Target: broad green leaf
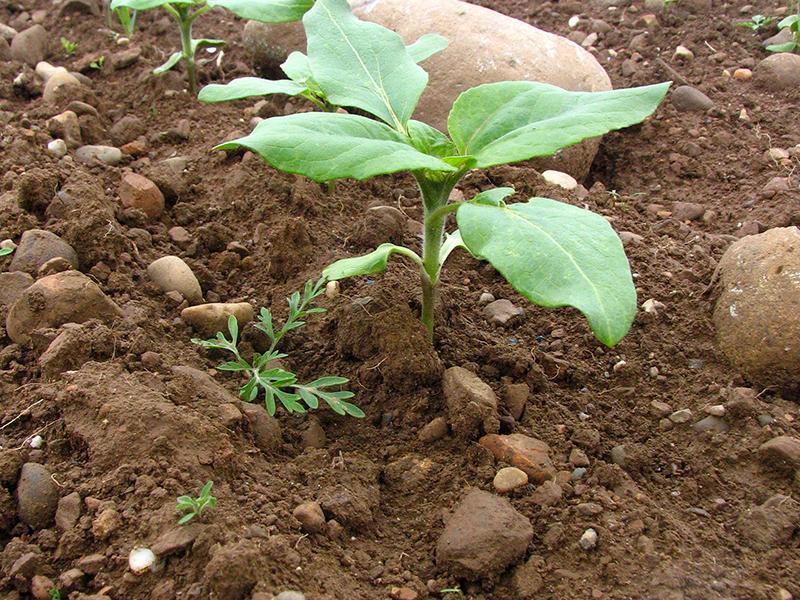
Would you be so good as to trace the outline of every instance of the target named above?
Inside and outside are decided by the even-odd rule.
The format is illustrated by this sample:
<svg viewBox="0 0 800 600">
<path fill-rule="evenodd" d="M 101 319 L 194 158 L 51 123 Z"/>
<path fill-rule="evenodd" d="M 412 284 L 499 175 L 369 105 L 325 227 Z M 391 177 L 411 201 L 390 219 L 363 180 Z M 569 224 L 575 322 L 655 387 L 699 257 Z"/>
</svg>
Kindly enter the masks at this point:
<svg viewBox="0 0 800 600">
<path fill-rule="evenodd" d="M 290 79 L 297 83 L 307 85 L 309 81 L 313 81 L 313 77 L 308 59 L 306 55 L 299 51 L 295 51 L 290 53 L 286 60 L 281 64 L 281 68 Z"/>
<path fill-rule="evenodd" d="M 408 121 L 408 134 L 412 145 L 417 149 L 424 153 L 444 159 L 458 154 L 458 150 L 450 139 L 443 133 L 437 129 L 423 122 L 413 120 Z"/>
<path fill-rule="evenodd" d="M 790 52 L 794 50 L 797 45 L 794 41 L 784 43 L 780 44 L 775 44 L 767 46 L 766 50 L 773 53 Z"/>
<path fill-rule="evenodd" d="M 217 47 L 223 46 L 227 43 L 223 40 L 219 39 L 210 39 L 202 38 L 200 39 L 193 39 L 191 43 L 192 47 L 192 52 L 196 53 L 198 49 L 212 47 L 216 48 Z"/>
<path fill-rule="evenodd" d="M 371 113 L 399 131 L 403 131 L 415 108 L 428 79 L 427 74 L 410 56 L 401 37 L 396 33 L 377 24 L 359 20 L 352 14 L 347 0 L 317 0 L 304 17 L 303 21 L 308 41 L 308 56 L 314 78 L 330 102 L 337 106 L 356 107 Z"/>
<path fill-rule="evenodd" d="M 314 0 L 208 0 L 208 5 L 212 7 L 223 7 L 240 17 L 246 19 L 270 23 L 279 23 L 297 21 L 312 7 Z"/>
<path fill-rule="evenodd" d="M 499 206 L 503 204 L 503 200 L 507 197 L 515 193 L 515 189 L 512 187 L 499 187 L 484 191 L 479 193 L 469 201 L 476 204 L 483 204 L 495 206 Z"/>
<path fill-rule="evenodd" d="M 419 63 L 444 50 L 448 47 L 449 43 L 448 39 L 438 34 L 433 33 L 429 33 L 423 35 L 415 42 L 407 46 L 407 50 L 412 59 L 417 63 Z"/>
<path fill-rule="evenodd" d="M 780 21 L 777 25 L 778 29 L 791 28 L 791 26 L 796 24 L 800 24 L 800 14 L 791 14 Z"/>
<path fill-rule="evenodd" d="M 336 113 L 320 113 L 312 112 L 273 118 L 263 121 L 246 137 L 218 145 L 217 149 L 225 150 L 245 147 L 257 153 L 266 161 L 281 171 L 300 174 L 319 182 L 342 178 L 367 179 L 378 175 L 418 169 L 428 169 L 438 171 L 454 171 L 455 169 L 438 159 L 418 151 L 409 144 L 408 138 L 382 123 L 360 116 Z"/>
<path fill-rule="evenodd" d="M 110 7 L 111 10 L 115 10 L 122 7 L 142 11 L 163 6 L 168 4 L 173 5 L 185 5 L 190 6 L 196 3 L 192 0 L 112 0 Z"/>
<path fill-rule="evenodd" d="M 181 52 L 174 52 L 167 60 L 167 61 L 152 71 L 154 75 L 161 75 L 167 72 L 176 66 L 180 61 L 182 57 Z"/>
<path fill-rule="evenodd" d="M 472 254 L 491 263 L 517 291 L 533 303 L 546 307 L 572 306 L 584 313 L 595 336 L 606 345 L 613 346 L 627 333 L 636 312 L 636 295 L 628 262 L 619 238 L 605 219 L 595 213 L 547 198 L 534 198 L 525 203 L 497 206 L 463 203 L 457 213 L 458 226 L 465 244 Z"/>
<path fill-rule="evenodd" d="M 391 255 L 397 253 L 408 257 L 421 265 L 421 259 L 414 252 L 406 248 L 387 243 L 383 243 L 372 252 L 362 256 L 338 260 L 323 270 L 323 276 L 330 280 L 338 280 L 351 277 L 374 274 L 385 270 Z"/>
<path fill-rule="evenodd" d="M 454 104 L 448 119 L 448 131 L 461 154 L 475 156 L 477 169 L 551 155 L 563 148 L 593 137 L 640 122 L 654 111 L 663 99 L 670 84 L 666 83 L 642 87 L 601 92 L 569 92 L 555 86 L 536 82 L 518 81 L 480 85 L 461 94 Z"/>
<path fill-rule="evenodd" d="M 262 96 L 274 94 L 283 94 L 291 96 L 299 95 L 307 91 L 307 87 L 289 80 L 268 80 L 255 77 L 242 77 L 225 84 L 213 84 L 206 86 L 199 92 L 198 99 L 203 103 L 215 103 L 241 99 L 256 96 Z"/>
</svg>

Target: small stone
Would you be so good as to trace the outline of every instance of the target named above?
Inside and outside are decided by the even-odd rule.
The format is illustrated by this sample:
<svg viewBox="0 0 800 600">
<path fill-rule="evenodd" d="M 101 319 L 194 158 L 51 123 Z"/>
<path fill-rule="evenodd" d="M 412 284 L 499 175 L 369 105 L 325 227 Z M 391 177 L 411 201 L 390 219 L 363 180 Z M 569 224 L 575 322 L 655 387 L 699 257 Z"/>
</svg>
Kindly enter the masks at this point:
<svg viewBox="0 0 800 600">
<path fill-rule="evenodd" d="M 61 158 L 67 154 L 68 150 L 66 142 L 62 139 L 56 139 L 49 142 L 47 146 L 47 150 L 50 155 L 56 158 Z"/>
<path fill-rule="evenodd" d="M 153 181 L 143 176 L 133 173 L 126 173 L 122 178 L 119 188 L 119 196 L 123 206 L 126 208 L 135 208 L 143 211 L 146 215 L 152 219 L 158 218 L 164 210 L 165 202 L 163 194 Z"/>
<path fill-rule="evenodd" d="M 253 438 L 254 444 L 261 451 L 268 454 L 273 452 L 282 445 L 282 435 L 280 423 L 275 417 L 268 414 L 263 405 L 258 405 L 247 403 L 241 403 L 239 406 L 247 418 Z"/>
<path fill-rule="evenodd" d="M 86 164 L 91 164 L 97 161 L 111 165 L 115 165 L 122 161 L 123 155 L 121 150 L 115 147 L 98 145 L 86 145 L 77 149 L 75 153 L 75 157 L 77 161 Z"/>
<path fill-rule="evenodd" d="M 443 417 L 437 417 L 428 423 L 419 431 L 418 436 L 419 441 L 423 443 L 431 443 L 445 437 L 448 432 L 448 427 L 446 419 Z"/>
<path fill-rule="evenodd" d="M 677 60 L 685 62 L 692 61 L 694 58 L 694 53 L 689 49 L 684 46 L 680 45 L 676 47 L 676 48 L 673 54 L 673 60 Z"/>
<path fill-rule="evenodd" d="M 703 410 L 707 413 L 705 414 L 711 415 L 717 417 L 721 417 L 725 416 L 726 412 L 724 405 L 714 405 L 708 406 Z"/>
<path fill-rule="evenodd" d="M 626 453 L 624 445 L 617 445 L 612 448 L 610 452 L 611 462 L 625 469 L 626 463 Z"/>
<path fill-rule="evenodd" d="M 55 525 L 62 531 L 67 531 L 73 528 L 77 523 L 81 515 L 82 504 L 82 500 L 78 492 L 73 492 L 59 499 L 55 516 Z"/>
<path fill-rule="evenodd" d="M 525 409 L 530 393 L 530 387 L 525 383 L 507 384 L 503 391 L 503 403 L 508 412 L 515 420 L 519 421 Z"/>
<path fill-rule="evenodd" d="M 532 502 L 540 506 L 552 506 L 558 504 L 561 500 L 563 493 L 562 488 L 555 482 L 551 480 L 543 483 L 535 489 L 530 498 Z"/>
<path fill-rule="evenodd" d="M 46 57 L 48 42 L 48 34 L 45 28 L 37 24 L 14 35 L 11 41 L 10 48 L 11 58 L 16 61 L 26 63 L 29 67 L 34 67 Z M 5 30 L 6 34 L 13 28 L 9 28 Z"/>
<path fill-rule="evenodd" d="M 516 306 L 507 299 L 500 299 L 493 302 L 484 307 L 484 314 L 489 322 L 498 325 L 504 325 L 513 319 L 523 316 L 525 311 L 521 308 Z"/>
<path fill-rule="evenodd" d="M 16 271 L 12 272 L 6 272 L 0 273 L 0 306 L 11 306 L 22 296 L 24 291 L 34 283 L 33 277 L 27 273 Z"/>
<path fill-rule="evenodd" d="M 84 89 L 80 81 L 72 74 L 62 67 L 57 67 L 45 84 L 42 95 L 45 103 L 55 105 L 64 104 L 68 102 L 84 95 Z"/>
<path fill-rule="evenodd" d="M 393 587 L 390 591 L 390 597 L 394 600 L 418 600 L 419 596 L 417 592 L 407 587 Z"/>
<path fill-rule="evenodd" d="M 575 508 L 578 513 L 583 516 L 596 516 L 602 513 L 604 509 L 600 504 L 592 502 L 587 502 L 578 504 Z"/>
<path fill-rule="evenodd" d="M 298 591 L 284 591 L 277 594 L 274 598 L 274 600 L 307 600 L 304 594 Z"/>
<path fill-rule="evenodd" d="M 101 511 L 94 519 L 92 523 L 92 533 L 97 540 L 106 540 L 122 526 L 122 517 L 116 509 L 110 507 Z"/>
<path fill-rule="evenodd" d="M 549 456 L 549 446 L 540 440 L 521 434 L 501 435 L 491 434 L 480 438 L 479 443 L 490 450 L 497 460 L 507 463 L 524 471 L 533 483 L 541 484 L 554 476 L 555 469 Z"/>
<path fill-rule="evenodd" d="M 787 52 L 781 52 L 768 57 L 761 61 L 757 66 L 755 72 L 755 79 L 758 84 L 771 91 L 777 91 L 790 88 L 795 89 L 800 87 L 800 55 Z"/>
<path fill-rule="evenodd" d="M 147 270 L 150 277 L 164 292 L 177 291 L 192 304 L 199 304 L 203 301 L 202 291 L 196 277 L 188 265 L 180 258 L 176 256 L 165 256 L 158 259 L 149 265 Z"/>
<path fill-rule="evenodd" d="M 179 246 L 183 247 L 188 246 L 192 239 L 191 235 L 184 227 L 178 226 L 174 226 L 169 229 L 167 233 L 170 239 Z"/>
<path fill-rule="evenodd" d="M 791 157 L 785 149 L 772 147 L 768 149 L 765 153 L 765 160 L 768 162 L 779 162 L 783 160 L 787 160 Z M 787 181 L 787 188 L 789 187 Z"/>
<path fill-rule="evenodd" d="M 43 465 L 35 463 L 25 463 L 22 467 L 17 485 L 17 512 L 21 521 L 34 529 L 44 529 L 52 523 L 56 512 L 59 500 L 58 488 L 52 478 L 50 473 Z"/>
<path fill-rule="evenodd" d="M 490 304 L 491 303 L 495 301 L 495 299 L 494 295 L 488 292 L 483 292 L 480 297 L 479 300 L 479 304 L 484 305 Z"/>
<path fill-rule="evenodd" d="M 711 432 L 722 433 L 727 431 L 731 428 L 726 422 L 717 416 L 710 415 L 699 421 L 692 426 L 695 431 L 700 432 L 713 431 Z"/>
<path fill-rule="evenodd" d="M 85 576 L 84 572 L 77 568 L 71 568 L 59 575 L 58 580 L 58 585 L 61 590 L 69 592 L 78 587 L 81 583 Z"/>
<path fill-rule="evenodd" d="M 98 553 L 87 555 L 77 560 L 77 567 L 84 573 L 90 575 L 96 575 L 106 565 L 106 557 L 102 554 Z"/>
<path fill-rule="evenodd" d="M 475 374 L 457 365 L 446 370 L 443 377 L 443 391 L 448 410 L 449 421 L 454 433 L 458 436 L 467 439 L 472 439 L 480 434 L 481 430 L 488 433 L 493 433 L 499 431 L 499 417 L 497 411 L 497 398 L 493 390 Z"/>
<path fill-rule="evenodd" d="M 693 414 L 690 409 L 682 409 L 671 413 L 668 419 L 674 423 L 680 424 L 688 422 L 692 418 Z"/>
<path fill-rule="evenodd" d="M 579 541 L 580 546 L 586 551 L 590 551 L 596 547 L 598 540 L 598 533 L 592 528 L 588 528 L 582 535 Z"/>
<path fill-rule="evenodd" d="M 82 146 L 82 141 L 80 125 L 77 114 L 72 111 L 68 110 L 53 117 L 47 121 L 47 126 L 48 130 L 52 136 L 63 140 L 69 148 L 76 148 Z"/>
<path fill-rule="evenodd" d="M 330 299 L 337 297 L 340 291 L 340 281 L 330 281 L 326 283 L 325 293 L 326 297 Z"/>
<path fill-rule="evenodd" d="M 129 143 L 146 134 L 147 130 L 143 121 L 138 117 L 134 115 L 125 115 L 111 126 L 108 133 L 113 145 L 117 147 L 121 147 Z"/>
<path fill-rule="evenodd" d="M 800 502 L 789 496 L 778 494 L 771 497 L 760 505 L 753 507 L 742 514 L 735 525 L 740 534 L 740 541 L 753 549 L 762 551 L 777 550 L 790 544 L 800 524 Z"/>
<path fill-rule="evenodd" d="M 160 558 L 184 551 L 192 545 L 200 534 L 205 530 L 206 526 L 201 523 L 191 523 L 187 525 L 176 527 L 163 534 L 152 544 L 151 549 L 154 554 Z"/>
<path fill-rule="evenodd" d="M 577 481 L 581 479 L 586 475 L 587 471 L 586 467 L 578 467 L 574 469 L 570 475 L 570 481 Z"/>
<path fill-rule="evenodd" d="M 35 276 L 41 267 L 50 260 L 54 258 L 62 258 L 68 261 L 69 265 L 72 269 L 78 269 L 78 256 L 75 250 L 58 236 L 46 230 L 31 229 L 24 232 L 9 267 L 10 271 L 23 271 Z"/>
<path fill-rule="evenodd" d="M 713 102 L 701 91 L 693 87 L 684 85 L 678 87 L 672 92 L 671 99 L 672 104 L 680 112 L 704 112 L 713 107 Z"/>
<path fill-rule="evenodd" d="M 578 186 L 577 180 L 569 174 L 559 171 L 551 170 L 547 170 L 542 173 L 542 176 L 548 184 L 558 186 L 569 191 L 575 190 Z"/>
<path fill-rule="evenodd" d="M 734 78 L 741 81 L 745 81 L 749 80 L 753 77 L 753 73 L 750 69 L 744 68 L 737 68 L 733 73 Z"/>
<path fill-rule="evenodd" d="M 241 328 L 254 319 L 254 311 L 251 304 L 244 302 L 240 303 L 216 303 L 202 304 L 185 308 L 181 313 L 181 319 L 192 327 L 203 336 L 212 337 L 218 332 L 228 333 L 228 318 L 233 315 Z"/>
<path fill-rule="evenodd" d="M 657 315 L 661 311 L 663 311 L 666 307 L 663 303 L 657 300 L 651 298 L 647 300 L 643 303 L 642 307 L 645 312 L 649 314 L 653 314 Z"/>
<path fill-rule="evenodd" d="M 55 587 L 53 581 L 44 575 L 35 575 L 31 581 L 31 594 L 35 600 L 52 600 L 52 597 L 49 591 Z"/>
<path fill-rule="evenodd" d="M 569 456 L 569 461 L 572 466 L 577 467 L 588 467 L 590 463 L 588 458 L 586 454 L 581 449 L 574 448 L 571 452 Z"/>
<path fill-rule="evenodd" d="M 776 437 L 762 444 L 759 449 L 760 456 L 763 462 L 772 466 L 776 466 L 787 465 L 796 469 L 800 469 L 800 439 L 784 435 Z"/>
<path fill-rule="evenodd" d="M 497 472 L 493 480 L 493 485 L 496 491 L 500 494 L 507 494 L 515 490 L 528 484 L 528 477 L 525 472 L 515 467 L 504 467 Z"/>
<path fill-rule="evenodd" d="M 680 221 L 692 221 L 701 219 L 705 212 L 705 208 L 703 205 L 695 203 L 678 201 L 680 202 L 674 202 L 672 212 L 674 218 Z"/>
<path fill-rule="evenodd" d="M 650 404 L 650 406 L 656 416 L 663 417 L 671 413 L 672 409 L 670 405 L 664 402 L 656 400 L 653 400 Z"/>
<path fill-rule="evenodd" d="M 293 511 L 293 516 L 300 522 L 304 532 L 313 534 L 320 533 L 324 533 L 326 528 L 326 523 L 325 516 L 319 503 L 311 501 L 298 505 Z"/>
</svg>

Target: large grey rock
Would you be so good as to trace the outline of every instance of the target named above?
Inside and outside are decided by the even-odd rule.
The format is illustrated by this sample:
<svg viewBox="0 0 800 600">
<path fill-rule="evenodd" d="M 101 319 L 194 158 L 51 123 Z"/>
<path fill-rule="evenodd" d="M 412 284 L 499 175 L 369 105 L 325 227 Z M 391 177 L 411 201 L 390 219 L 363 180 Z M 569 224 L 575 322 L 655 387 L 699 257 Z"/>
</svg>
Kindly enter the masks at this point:
<svg viewBox="0 0 800 600">
<path fill-rule="evenodd" d="M 78 257 L 75 250 L 58 236 L 46 230 L 32 229 L 24 232 L 9 269 L 13 271 L 23 271 L 35 276 L 39 268 L 51 259 L 59 257 L 66 259 L 74 269 L 78 269 Z"/>
<path fill-rule="evenodd" d="M 43 465 L 35 463 L 26 463 L 22 467 L 17 487 L 18 516 L 22 522 L 36 529 L 42 529 L 51 524 L 55 515 L 59 500 L 59 491 L 49 472 Z"/>
<path fill-rule="evenodd" d="M 713 318 L 716 327 L 718 344 L 730 362 L 754 383 L 767 387 L 776 387 L 790 395 L 800 394 L 800 320 L 797 316 L 800 312 L 800 230 L 796 227 L 774 228 L 762 234 L 745 237 L 733 244 L 721 258 L 718 268 L 719 283 L 721 291 L 715 307 Z"/>
<path fill-rule="evenodd" d="M 414 117 L 445 131 L 447 116 L 454 101 L 461 92 L 480 84 L 510 80 L 532 80 L 551 84 L 573 91 L 603 91 L 611 89 L 610 80 L 602 67 L 589 52 L 567 39 L 538 29 L 525 23 L 483 7 L 457 0 L 349 0 L 359 18 L 379 23 L 396 31 L 410 44 L 425 33 L 436 32 L 446 36 L 450 42 L 448 49 L 426 61 L 423 66 L 430 74 L 429 85 L 420 101 Z M 252 56 L 256 67 L 263 70 L 274 70 L 292 50 L 305 50 L 305 40 L 300 23 L 273 25 L 249 21 L 245 29 L 244 44 Z M 569 173 L 579 179 L 586 175 L 599 145 L 599 140 L 590 140 L 561 153 L 558 158 L 536 160 L 539 170 L 550 168 Z"/>
<path fill-rule="evenodd" d="M 37 63 L 43 60 L 46 56 L 48 37 L 47 31 L 41 25 L 37 24 L 21 32 L 17 33 L 11 41 L 11 56 L 13 60 L 25 63 L 31 67 L 35 67 Z"/>
<path fill-rule="evenodd" d="M 756 66 L 755 73 L 755 82 L 771 91 L 777 91 L 787 89 L 796 89 L 800 87 L 800 55 L 786 52 L 775 54 L 764 59 Z"/>
</svg>

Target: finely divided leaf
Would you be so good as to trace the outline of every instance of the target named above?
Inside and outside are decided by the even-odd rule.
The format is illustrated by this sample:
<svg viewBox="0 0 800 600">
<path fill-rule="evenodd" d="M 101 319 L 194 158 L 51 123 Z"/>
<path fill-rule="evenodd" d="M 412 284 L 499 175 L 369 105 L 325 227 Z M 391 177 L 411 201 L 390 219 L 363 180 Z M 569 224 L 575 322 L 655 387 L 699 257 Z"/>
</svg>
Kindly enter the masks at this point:
<svg viewBox="0 0 800 600">
<path fill-rule="evenodd" d="M 339 260 L 325 268 L 322 276 L 329 280 L 338 280 L 356 276 L 375 274 L 385 270 L 390 256 L 395 253 L 406 256 L 421 264 L 421 260 L 412 250 L 385 242 L 372 252 L 361 256 Z"/>
<path fill-rule="evenodd" d="M 263 96 L 273 94 L 283 94 L 291 96 L 299 95 L 307 91 L 307 87 L 289 80 L 268 80 L 255 77 L 242 77 L 225 84 L 213 84 L 206 86 L 200 91 L 198 98 L 201 102 L 214 103 L 241 99 L 256 96 Z"/>
<path fill-rule="evenodd" d="M 317 0 L 304 17 L 303 21 L 308 41 L 308 56 L 314 78 L 331 104 L 339 106 L 360 108 L 378 117 L 399 131 L 403 131 L 415 108 L 428 79 L 427 73 L 414 62 L 399 34 L 377 24 L 359 20 L 351 12 L 347 0 Z"/>
<path fill-rule="evenodd" d="M 417 63 L 420 63 L 433 55 L 444 50 L 448 47 L 449 43 L 448 39 L 438 34 L 433 33 L 429 33 L 423 35 L 415 42 L 407 46 L 407 50 L 412 59 Z"/>
<path fill-rule="evenodd" d="M 212 7 L 223 7 L 242 18 L 269 23 L 279 23 L 297 21 L 312 7 L 314 0 L 208 0 L 208 5 Z"/>
<path fill-rule="evenodd" d="M 529 202 L 499 206 L 465 203 L 457 211 L 457 220 L 464 243 L 472 254 L 491 263 L 519 293 L 536 304 L 547 307 L 573 306 L 584 314 L 597 338 L 606 345 L 612 346 L 619 342 L 629 329 L 636 311 L 636 294 L 626 256 L 619 238 L 603 217 L 589 211 L 546 198 L 533 198 Z"/>
<path fill-rule="evenodd" d="M 640 122 L 656 109 L 666 94 L 669 83 L 603 92 L 569 92 L 555 86 L 534 82 L 518 81 L 480 85 L 461 94 L 454 104 L 448 119 L 448 130 L 461 154 L 476 156 L 478 169 L 519 161 L 540 156 L 549 156 L 561 149 L 587 139 Z"/>
<path fill-rule="evenodd" d="M 354 115 L 334 113 L 302 113 L 264 120 L 246 137 L 219 145 L 217 149 L 233 149 L 241 146 L 252 150 L 273 166 L 285 172 L 301 174 L 320 182 L 343 178 L 366 179 L 383 174 L 420 169 L 443 171 L 454 171 L 453 167 L 412 147 L 406 137 L 380 122 Z"/>
</svg>

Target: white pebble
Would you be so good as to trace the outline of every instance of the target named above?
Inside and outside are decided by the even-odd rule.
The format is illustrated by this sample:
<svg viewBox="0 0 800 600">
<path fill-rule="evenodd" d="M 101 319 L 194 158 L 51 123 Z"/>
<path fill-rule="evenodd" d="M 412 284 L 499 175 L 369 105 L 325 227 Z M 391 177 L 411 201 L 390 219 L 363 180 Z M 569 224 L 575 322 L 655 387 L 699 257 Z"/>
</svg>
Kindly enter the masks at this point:
<svg viewBox="0 0 800 600">
<path fill-rule="evenodd" d="M 325 295 L 330 299 L 335 298 L 339 293 L 340 289 L 340 285 L 339 281 L 329 281 L 326 285 Z"/>
<path fill-rule="evenodd" d="M 580 19 L 579 15 L 573 15 L 568 21 L 568 26 L 571 28 L 576 28 L 580 21 Z"/>
<path fill-rule="evenodd" d="M 48 153 L 57 158 L 60 158 L 66 155 L 67 151 L 67 146 L 64 140 L 60 139 L 55 139 L 48 143 L 47 148 Z"/>
<path fill-rule="evenodd" d="M 559 186 L 567 190 L 573 190 L 577 188 L 578 184 L 577 180 L 568 174 L 560 171 L 552 170 L 547 170 L 542 173 L 542 177 L 550 184 Z"/>
<path fill-rule="evenodd" d="M 36 435 L 31 438 L 31 439 L 29 443 L 31 448 L 36 449 L 38 449 L 42 447 L 43 443 L 43 439 L 40 435 Z"/>
<path fill-rule="evenodd" d="M 584 532 L 579 541 L 580 546 L 587 551 L 593 549 L 597 544 L 598 538 L 598 534 L 593 528 L 589 528 Z"/>
<path fill-rule="evenodd" d="M 141 574 L 148 570 L 153 570 L 156 562 L 156 557 L 152 550 L 148 548 L 135 548 L 130 552 L 129 559 L 129 566 L 132 572 L 136 574 Z"/>
</svg>

